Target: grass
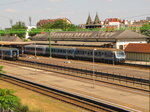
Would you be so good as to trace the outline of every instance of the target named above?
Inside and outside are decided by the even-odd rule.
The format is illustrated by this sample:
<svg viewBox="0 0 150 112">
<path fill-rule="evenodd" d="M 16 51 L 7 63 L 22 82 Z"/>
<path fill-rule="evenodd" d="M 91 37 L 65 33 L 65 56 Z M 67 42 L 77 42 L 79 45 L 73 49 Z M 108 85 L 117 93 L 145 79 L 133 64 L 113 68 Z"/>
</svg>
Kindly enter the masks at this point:
<svg viewBox="0 0 150 112">
<path fill-rule="evenodd" d="M 0 81 L 0 89 L 4 89 L 5 88 L 10 89 L 16 91 L 15 95 L 19 97 L 20 97 L 21 100 L 23 104 L 28 106 L 31 111 L 32 112 L 88 112 L 82 109 L 66 103 L 56 100 L 46 96 L 40 94 L 26 89 L 9 83 L 5 82 L 1 80 Z"/>
</svg>

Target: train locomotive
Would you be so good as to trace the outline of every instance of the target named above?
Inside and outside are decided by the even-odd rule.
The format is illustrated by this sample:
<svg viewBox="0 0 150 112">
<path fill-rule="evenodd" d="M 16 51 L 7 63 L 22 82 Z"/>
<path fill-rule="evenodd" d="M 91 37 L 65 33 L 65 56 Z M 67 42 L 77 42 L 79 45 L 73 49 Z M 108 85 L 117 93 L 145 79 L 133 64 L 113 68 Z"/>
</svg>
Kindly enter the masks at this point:
<svg viewBox="0 0 150 112">
<path fill-rule="evenodd" d="M 125 52 L 122 50 L 111 48 L 100 48 L 84 47 L 72 47 L 68 46 L 70 47 L 64 46 L 51 46 L 51 48 L 48 47 L 50 46 L 44 45 L 26 45 L 24 48 L 25 55 L 26 54 L 32 54 L 36 55 L 49 56 L 51 51 L 51 56 L 54 57 L 59 57 L 75 59 L 87 59 L 92 60 L 94 58 L 95 61 L 103 61 L 107 62 L 109 61 L 117 63 L 124 63 L 125 61 L 126 55 L 125 57 Z"/>
<path fill-rule="evenodd" d="M 17 60 L 19 56 L 19 50 L 16 48 L 4 47 L 0 47 L 0 58 L 3 59 Z"/>
</svg>

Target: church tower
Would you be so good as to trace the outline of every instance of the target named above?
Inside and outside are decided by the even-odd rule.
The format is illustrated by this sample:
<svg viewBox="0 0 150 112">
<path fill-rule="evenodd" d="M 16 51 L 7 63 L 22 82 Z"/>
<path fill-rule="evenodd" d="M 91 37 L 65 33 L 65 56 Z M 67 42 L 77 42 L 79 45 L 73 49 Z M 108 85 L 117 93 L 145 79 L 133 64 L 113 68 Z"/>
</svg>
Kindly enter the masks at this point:
<svg viewBox="0 0 150 112">
<path fill-rule="evenodd" d="M 86 24 L 87 25 L 93 24 L 92 23 L 92 18 L 91 20 L 90 14 L 89 14 Z"/>
<path fill-rule="evenodd" d="M 97 12 L 96 14 L 94 22 L 94 24 L 101 24 L 101 20 L 100 22 Z"/>
<path fill-rule="evenodd" d="M 99 19 L 98 14 L 96 12 L 95 20 L 93 22 L 90 16 L 90 13 L 86 22 L 85 28 L 89 29 L 94 28 L 92 29 L 97 28 L 101 28 L 102 27 L 101 22 Z"/>
</svg>

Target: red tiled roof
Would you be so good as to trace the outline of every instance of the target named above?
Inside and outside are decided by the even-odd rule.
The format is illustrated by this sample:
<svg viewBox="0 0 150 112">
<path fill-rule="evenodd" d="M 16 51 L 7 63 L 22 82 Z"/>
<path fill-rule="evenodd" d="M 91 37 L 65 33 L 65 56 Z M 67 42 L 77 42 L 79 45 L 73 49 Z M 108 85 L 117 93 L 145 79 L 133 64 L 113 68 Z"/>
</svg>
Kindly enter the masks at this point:
<svg viewBox="0 0 150 112">
<path fill-rule="evenodd" d="M 117 18 L 107 18 L 106 21 L 111 22 L 121 22 L 121 20 Z"/>
<path fill-rule="evenodd" d="M 40 20 L 37 24 L 37 26 L 40 26 L 46 23 L 54 23 L 54 22 L 59 20 L 63 20 L 67 19 L 69 21 L 71 20 L 69 20 L 66 18 L 58 18 L 56 19 L 46 19 Z"/>
<path fill-rule="evenodd" d="M 126 48 L 125 47 L 125 52 L 135 52 L 140 53 L 138 52 L 143 53 L 150 53 L 150 43 L 138 43 L 136 44 L 128 44 Z"/>
</svg>

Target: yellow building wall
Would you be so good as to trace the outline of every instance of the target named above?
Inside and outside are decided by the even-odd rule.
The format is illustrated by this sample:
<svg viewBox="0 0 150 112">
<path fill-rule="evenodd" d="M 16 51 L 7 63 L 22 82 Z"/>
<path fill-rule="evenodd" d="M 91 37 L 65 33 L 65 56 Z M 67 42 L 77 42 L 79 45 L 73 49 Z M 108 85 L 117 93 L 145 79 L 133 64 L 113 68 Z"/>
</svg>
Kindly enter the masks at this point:
<svg viewBox="0 0 150 112">
<path fill-rule="evenodd" d="M 150 62 L 150 53 L 126 53 L 126 60 L 131 60 L 142 61 L 146 61 Z"/>
</svg>

